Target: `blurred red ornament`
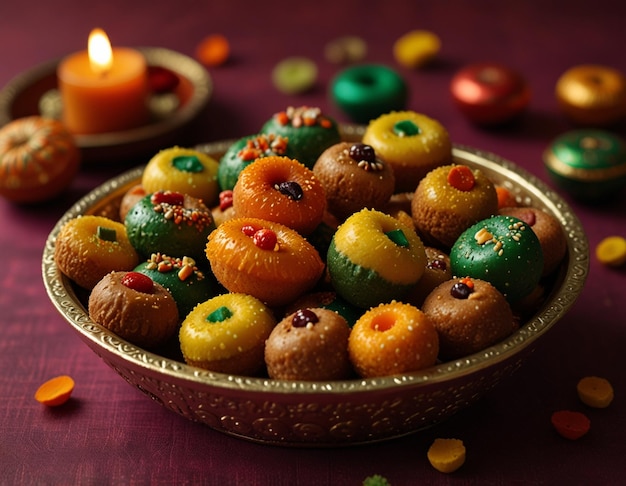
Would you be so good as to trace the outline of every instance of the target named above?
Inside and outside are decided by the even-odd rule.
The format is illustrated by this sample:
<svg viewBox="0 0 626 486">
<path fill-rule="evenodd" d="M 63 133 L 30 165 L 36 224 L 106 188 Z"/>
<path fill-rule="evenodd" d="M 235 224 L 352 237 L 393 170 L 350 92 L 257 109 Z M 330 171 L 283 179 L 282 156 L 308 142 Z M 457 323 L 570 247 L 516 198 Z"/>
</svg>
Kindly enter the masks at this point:
<svg viewBox="0 0 626 486">
<path fill-rule="evenodd" d="M 515 71 L 503 65 L 492 63 L 480 63 L 467 66 L 456 73 L 451 82 L 450 88 L 453 100 L 458 109 L 472 122 L 483 125 L 496 125 L 512 120 L 524 111 L 530 102 L 531 96 L 530 90 L 525 78 Z"/>
</svg>

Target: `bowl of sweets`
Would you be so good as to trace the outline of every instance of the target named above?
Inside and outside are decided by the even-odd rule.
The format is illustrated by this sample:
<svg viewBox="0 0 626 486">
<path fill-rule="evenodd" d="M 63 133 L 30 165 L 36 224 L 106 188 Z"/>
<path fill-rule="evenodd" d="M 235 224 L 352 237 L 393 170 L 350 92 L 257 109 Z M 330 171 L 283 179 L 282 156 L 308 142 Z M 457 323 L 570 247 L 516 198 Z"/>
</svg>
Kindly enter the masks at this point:
<svg viewBox="0 0 626 486">
<path fill-rule="evenodd" d="M 359 195 L 341 201 L 327 181 L 323 220 L 312 227 L 292 230 L 289 220 L 269 223 L 245 208 L 246 192 L 238 186 L 255 164 L 275 172 L 276 159 L 306 159 L 300 147 L 287 157 L 277 128 L 267 128 L 267 136 L 217 142 L 195 147 L 198 157 L 178 152 L 167 156 L 188 171 L 204 156 L 220 164 L 206 163 L 220 184 L 209 193 L 213 222 L 208 222 L 200 254 L 184 258 L 203 269 L 214 286 L 211 294 L 182 310 L 164 339 L 154 333 L 146 340 L 142 321 L 132 333 L 105 315 L 116 304 L 102 305 L 101 288 L 120 284 L 103 281 L 119 274 L 140 292 L 144 281 L 136 278 L 141 266 L 156 269 L 173 249 L 143 248 L 146 231 L 137 232 L 128 224 L 150 199 L 162 214 L 184 200 L 180 192 L 145 187 L 153 161 L 119 175 L 91 191 L 68 210 L 51 231 L 43 252 L 42 272 L 49 299 L 86 345 L 128 382 L 157 403 L 186 418 L 232 436 L 264 444 L 304 447 L 350 446 L 394 439 L 433 426 L 472 404 L 522 366 L 541 337 L 566 314 L 582 290 L 588 272 L 589 248 L 581 223 L 565 201 L 539 179 L 513 163 L 492 153 L 450 143 L 447 157 L 435 162 L 429 157 L 414 191 L 388 194 L 374 207 L 346 209 Z M 122 269 L 104 269 L 105 277 L 85 283 L 69 269 L 62 255 L 65 226 L 88 217 L 106 218 L 137 250 L 138 258 Z M 484 189 L 498 196 L 496 209 L 492 200 L 488 216 L 456 228 L 453 240 L 438 232 L 442 224 L 428 226 L 418 214 L 433 212 L 420 206 L 430 191 L 421 184 L 443 170 L 445 183 L 464 193 Z M 234 297 L 252 299 L 258 308 L 248 320 L 270 320 L 255 327 L 261 346 L 235 355 L 201 353 L 198 337 L 207 326 L 213 329 L 232 319 Z M 394 153 L 379 145 L 371 126 L 337 125 L 338 138 L 325 141 L 324 155 L 313 155 L 307 169 L 326 181 L 318 163 L 340 144 L 359 169 L 382 177 L 386 165 L 394 165 Z M 252 274 L 244 278 L 245 264 L 230 269 L 224 255 L 233 245 L 222 244 L 233 227 L 263 249 L 282 259 L 279 275 L 288 281 L 284 286 Z M 342 342 L 345 350 L 303 362 L 293 351 L 301 345 L 290 340 L 298 333 L 318 329 L 329 320 L 340 320 L 348 329 L 325 341 Z M 462 336 L 445 324 L 456 316 L 446 311 L 485 292 L 498 303 L 475 318 L 482 338 Z M 532 241 L 524 247 L 525 271 L 507 269 L 504 282 L 493 280 L 475 267 L 484 248 L 502 260 L 527 235 Z M 434 128 L 431 121 L 406 111 L 390 123 L 401 144 Z M 291 235 L 316 254 L 310 260 L 314 281 L 289 280 L 307 273 L 306 265 L 279 255 Z M 546 215 L 560 236 L 562 249 L 556 257 L 538 250 L 540 220 Z M 306 199 L 307 177 L 298 185 L 296 174 L 272 181 L 271 188 L 294 200 Z M 219 170 L 239 142 L 238 157 L 251 150 L 237 177 Z M 354 250 L 362 241 L 382 239 L 399 255 L 400 265 L 375 249 Z M 116 238 L 103 222 L 93 229 L 105 243 Z M 429 269 L 447 275 L 423 289 Z M 366 269 L 369 255 L 388 266 L 381 269 Z M 394 339 L 396 358 L 380 357 Z M 404 337 L 419 328 L 417 343 Z M 247 323 L 240 324 L 231 334 L 244 334 Z M 233 199 L 235 216 L 224 216 Z M 336 123 L 324 117 L 322 125 L 327 129 Z M 294 112 L 281 112 L 283 125 Z M 132 205 L 128 205 L 129 194 L 139 191 Z M 262 199 L 259 189 L 254 189 L 252 199 Z M 495 315 L 507 325 L 492 324 Z M 395 174 L 412 171 L 394 167 Z M 329 218 L 329 209 L 341 216 Z M 300 269 L 289 273 L 290 264 Z"/>
</svg>

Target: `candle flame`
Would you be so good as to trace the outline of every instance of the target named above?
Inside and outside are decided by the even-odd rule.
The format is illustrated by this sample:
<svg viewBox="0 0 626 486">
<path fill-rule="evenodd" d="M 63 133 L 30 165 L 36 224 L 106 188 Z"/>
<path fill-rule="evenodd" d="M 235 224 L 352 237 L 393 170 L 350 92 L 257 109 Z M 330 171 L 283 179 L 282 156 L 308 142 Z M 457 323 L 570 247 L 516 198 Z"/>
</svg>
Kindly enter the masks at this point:
<svg viewBox="0 0 626 486">
<path fill-rule="evenodd" d="M 88 41 L 88 54 L 91 67 L 95 73 L 103 75 L 110 71 L 113 61 L 113 56 L 110 42 L 105 32 L 101 29 L 96 28 L 91 31 Z"/>
</svg>

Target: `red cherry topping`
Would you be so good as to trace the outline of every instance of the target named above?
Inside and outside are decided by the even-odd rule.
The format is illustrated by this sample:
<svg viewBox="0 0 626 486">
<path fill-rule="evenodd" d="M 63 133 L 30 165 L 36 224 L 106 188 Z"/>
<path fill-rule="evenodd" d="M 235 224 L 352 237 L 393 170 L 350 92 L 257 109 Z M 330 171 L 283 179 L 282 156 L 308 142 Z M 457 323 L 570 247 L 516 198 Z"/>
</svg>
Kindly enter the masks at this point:
<svg viewBox="0 0 626 486">
<path fill-rule="evenodd" d="M 146 275 L 138 272 L 128 272 L 121 278 L 121 283 L 125 286 L 133 290 L 144 293 L 152 293 L 154 285 L 153 280 Z"/>
<path fill-rule="evenodd" d="M 475 183 L 475 179 L 473 174 L 470 168 L 461 164 L 450 169 L 447 178 L 448 183 L 453 187 L 461 191 L 470 191 L 474 187 Z"/>
<path fill-rule="evenodd" d="M 251 237 L 258 231 L 258 228 L 250 224 L 247 224 L 242 226 L 241 230 L 246 236 Z"/>
<path fill-rule="evenodd" d="M 221 211 L 224 211 L 233 205 L 233 191 L 231 190 L 225 190 L 219 193 L 219 207 Z"/>
<path fill-rule="evenodd" d="M 272 229 L 262 228 L 255 232 L 253 236 L 252 236 L 254 244 L 261 249 L 270 251 L 274 250 L 277 243 L 277 235 Z"/>
<path fill-rule="evenodd" d="M 176 205 L 180 206 L 184 205 L 184 194 L 178 192 L 170 191 L 157 191 L 151 196 L 151 200 L 153 204 L 165 204 Z"/>
</svg>

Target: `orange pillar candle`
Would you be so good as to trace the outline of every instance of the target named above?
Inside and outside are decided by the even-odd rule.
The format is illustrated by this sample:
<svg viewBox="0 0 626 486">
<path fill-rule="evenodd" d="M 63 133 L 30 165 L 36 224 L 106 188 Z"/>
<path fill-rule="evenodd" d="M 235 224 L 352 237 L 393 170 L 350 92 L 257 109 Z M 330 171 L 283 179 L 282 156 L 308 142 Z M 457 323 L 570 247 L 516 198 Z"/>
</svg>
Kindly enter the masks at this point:
<svg viewBox="0 0 626 486">
<path fill-rule="evenodd" d="M 112 48 L 103 30 L 95 29 L 90 34 L 88 50 L 70 55 L 61 62 L 57 70 L 58 83 L 63 106 L 63 122 L 68 130 L 76 134 L 93 134 L 127 130 L 144 124 L 149 120 L 147 63 L 140 52 L 127 48 Z"/>
</svg>

